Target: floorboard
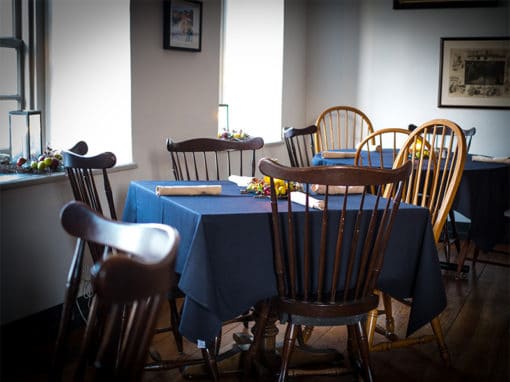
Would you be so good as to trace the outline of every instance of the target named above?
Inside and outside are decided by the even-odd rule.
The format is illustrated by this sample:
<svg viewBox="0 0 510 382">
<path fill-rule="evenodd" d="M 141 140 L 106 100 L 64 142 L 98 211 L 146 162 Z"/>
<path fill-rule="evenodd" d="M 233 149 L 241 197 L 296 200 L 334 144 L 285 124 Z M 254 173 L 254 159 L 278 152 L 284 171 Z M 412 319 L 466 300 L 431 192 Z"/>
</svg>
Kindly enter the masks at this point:
<svg viewBox="0 0 510 382">
<path fill-rule="evenodd" d="M 410 348 L 371 353 L 371 358 L 377 381 L 430 381 L 510 381 L 510 268 L 481 263 L 476 263 L 465 279 L 457 280 L 453 272 L 443 271 L 443 278 L 449 304 L 440 317 L 446 341 L 450 351 L 453 366 L 448 369 L 441 363 L 435 342 Z M 2 339 L 1 357 L 1 381 L 47 381 L 46 371 L 53 347 L 53 340 L 47 335 L 20 336 L 11 335 L 13 344 Z M 314 330 L 308 343 L 315 347 L 332 348 L 345 354 L 346 344 L 346 328 L 321 327 Z M 161 333 L 154 337 L 152 345 L 164 359 L 179 357 L 201 357 L 200 351 L 191 343 L 185 340 L 184 355 L 178 354 L 170 333 Z M 169 371 L 145 372 L 143 382 L 173 381 L 178 382 L 188 381 L 181 374 L 179 369 Z M 233 334 L 246 330 L 241 324 L 232 324 L 223 328 L 222 352 L 229 350 L 233 345 Z M 400 304 L 394 304 L 394 313 L 397 324 L 397 332 L 404 333 L 408 308 Z M 292 379 L 298 381 L 351 381 L 352 377 L 305 377 Z M 76 354 L 79 344 L 79 332 L 74 332 L 68 355 L 71 360 Z M 160 315 L 160 326 L 165 325 L 168 318 L 168 310 L 165 306 Z M 239 377 L 232 376 L 221 378 L 227 382 L 241 381 Z M 498 253 L 496 257 L 502 261 L 509 262 L 510 256 Z M 277 341 L 282 341 L 284 327 L 280 324 Z M 431 332 L 429 327 L 423 327 L 419 333 Z M 484 258 L 491 258 L 491 254 L 483 254 Z M 509 247 L 505 246 L 501 249 L 508 252 Z M 384 317 L 379 317 L 380 323 L 383 324 Z"/>
</svg>

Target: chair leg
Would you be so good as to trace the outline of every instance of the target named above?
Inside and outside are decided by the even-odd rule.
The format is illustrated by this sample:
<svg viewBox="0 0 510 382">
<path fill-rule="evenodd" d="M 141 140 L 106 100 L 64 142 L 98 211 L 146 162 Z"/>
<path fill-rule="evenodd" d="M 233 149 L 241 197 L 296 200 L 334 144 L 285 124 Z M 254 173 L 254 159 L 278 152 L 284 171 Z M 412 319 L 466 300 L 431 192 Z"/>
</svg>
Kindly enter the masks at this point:
<svg viewBox="0 0 510 382">
<path fill-rule="evenodd" d="M 394 335 L 395 328 L 393 315 L 392 310 L 392 301 L 391 296 L 385 293 L 381 292 L 384 307 L 386 322 L 386 335 L 389 339 L 390 338 Z"/>
<path fill-rule="evenodd" d="M 456 227 L 455 215 L 453 210 L 450 210 L 449 215 L 450 220 L 452 229 L 453 239 L 455 247 L 458 254 L 460 251 L 460 240 Z"/>
<path fill-rule="evenodd" d="M 202 355 L 208 367 L 211 378 L 216 382 L 219 381 L 219 372 L 216 360 L 216 354 L 211 353 L 215 353 L 210 351 L 209 347 L 206 347 L 201 349 Z"/>
<path fill-rule="evenodd" d="M 373 375 L 371 367 L 369 349 L 368 342 L 364 326 L 362 324 L 360 320 L 353 327 L 356 335 L 357 349 L 359 353 L 361 359 L 363 378 L 365 382 L 373 381 Z"/>
<path fill-rule="evenodd" d="M 378 309 L 377 308 L 372 310 L 368 313 L 366 325 L 367 341 L 368 342 L 369 350 L 373 350 L 372 349 L 374 338 L 375 330 L 377 322 L 378 313 Z"/>
<path fill-rule="evenodd" d="M 183 354 L 183 340 L 182 336 L 179 331 L 180 317 L 179 311 L 177 307 L 176 300 L 173 296 L 168 299 L 170 311 L 170 322 L 171 328 L 177 348 L 179 354 Z"/>
<path fill-rule="evenodd" d="M 445 342 L 440 322 L 439 317 L 436 317 L 431 320 L 432 331 L 433 330 L 439 350 L 441 358 L 447 367 L 450 367 L 451 363 L 449 352 Z"/>
<path fill-rule="evenodd" d="M 287 326 L 285 334 L 284 345 L 282 353 L 282 357 L 280 370 L 280 374 L 278 380 L 280 382 L 284 382 L 288 371 L 290 356 L 294 347 L 297 333 L 297 325 L 289 323 Z"/>
</svg>

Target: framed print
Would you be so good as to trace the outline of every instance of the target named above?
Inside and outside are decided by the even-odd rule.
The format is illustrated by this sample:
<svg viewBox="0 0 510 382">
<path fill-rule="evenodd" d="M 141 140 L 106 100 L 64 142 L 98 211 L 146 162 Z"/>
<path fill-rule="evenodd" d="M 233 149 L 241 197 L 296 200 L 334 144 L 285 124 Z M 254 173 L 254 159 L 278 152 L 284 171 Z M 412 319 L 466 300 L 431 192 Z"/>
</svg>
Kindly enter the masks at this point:
<svg viewBox="0 0 510 382">
<path fill-rule="evenodd" d="M 493 38 L 441 38 L 440 67 L 439 97 L 438 106 L 443 107 L 497 108 L 510 108 L 510 37 L 495 37 Z"/>
<path fill-rule="evenodd" d="M 495 6 L 499 3 L 497 0 L 393 0 L 393 9 L 406 9 L 429 8 L 438 8 L 461 7 L 478 7 Z"/>
<path fill-rule="evenodd" d="M 173 49 L 193 51 L 201 51 L 202 25 L 202 2 L 193 0 L 164 0 L 164 18 L 163 22 L 164 28 L 163 45 L 164 49 Z"/>
</svg>

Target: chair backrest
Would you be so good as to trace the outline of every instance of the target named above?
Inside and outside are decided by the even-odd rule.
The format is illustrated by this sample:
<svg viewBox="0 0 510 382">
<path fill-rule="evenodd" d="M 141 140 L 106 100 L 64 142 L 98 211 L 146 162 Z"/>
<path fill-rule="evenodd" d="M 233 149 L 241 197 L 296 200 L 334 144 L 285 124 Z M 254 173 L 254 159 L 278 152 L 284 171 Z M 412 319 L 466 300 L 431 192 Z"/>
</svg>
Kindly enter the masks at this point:
<svg viewBox="0 0 510 382">
<path fill-rule="evenodd" d="M 288 313 L 310 317 L 325 315 L 338 314 L 351 315 L 364 313 L 378 304 L 373 292 L 382 265 L 385 250 L 399 205 L 403 182 L 409 177 L 410 163 L 398 169 L 359 168 L 352 166 L 322 166 L 299 168 L 283 166 L 265 157 L 259 164 L 259 169 L 265 175 L 270 177 L 271 187 L 272 224 L 274 248 L 274 264 L 280 301 L 285 301 L 289 304 L 284 308 Z M 304 207 L 292 202 L 293 196 L 285 200 L 278 200 L 274 186 L 274 178 L 304 184 Z M 381 193 L 372 196 L 365 191 L 360 194 L 349 193 L 347 188 L 355 186 L 383 185 L 392 184 L 395 190 L 390 199 L 381 198 Z M 311 188 L 315 185 L 325 185 L 323 211 L 312 208 Z M 333 195 L 336 186 L 347 186 L 341 195 Z"/>
<path fill-rule="evenodd" d="M 65 169 L 73 192 L 74 200 L 83 202 L 99 213 L 104 214 L 102 203 L 106 200 L 111 218 L 117 220 L 112 191 L 107 171 L 116 164 L 116 158 L 114 154 L 110 152 L 106 152 L 93 156 L 84 156 L 71 151 L 62 151 L 64 169 Z M 101 257 L 104 248 L 90 241 L 89 245 L 92 257 L 94 262 L 98 261 Z M 102 173 L 103 192 L 99 192 L 94 175 L 96 171 Z"/>
<path fill-rule="evenodd" d="M 467 152 L 469 153 L 472 140 L 473 136 L 476 135 L 476 127 L 473 127 L 469 129 L 462 129 L 463 132 L 466 139 Z M 409 124 L 408 127 L 409 131 L 411 131 L 415 130 L 418 126 L 414 124 Z"/>
<path fill-rule="evenodd" d="M 315 124 L 318 129 L 315 144 L 316 152 L 335 149 L 355 149 L 357 145 L 365 137 L 374 131 L 372 123 L 368 117 L 360 110 L 356 108 L 348 106 L 333 106 L 323 111 L 317 119 Z"/>
<path fill-rule="evenodd" d="M 160 308 L 168 293 L 175 284 L 176 280 L 174 265 L 179 238 L 177 231 L 170 226 L 159 224 L 142 224 L 117 222 L 104 217 L 83 203 L 74 201 L 65 205 L 61 212 L 61 223 L 66 232 L 77 238 L 77 251 L 83 251 L 85 241 L 92 241 L 110 249 L 116 249 L 115 253 L 94 264 L 91 271 L 94 295 L 83 340 L 81 354 L 75 372 L 76 378 L 88 380 L 84 375 L 94 375 L 94 380 L 123 381 L 139 381 L 148 352 Z"/>
<path fill-rule="evenodd" d="M 391 167 L 396 157 L 401 146 L 407 139 L 411 131 L 400 128 L 385 128 L 377 130 L 366 137 L 358 144 L 354 161 L 354 165 L 374 167 L 373 162 L 377 164 L 380 168 Z M 391 150 L 392 155 L 390 163 L 385 163 L 383 152 Z M 361 156 L 362 152 L 364 152 L 364 156 Z"/>
<path fill-rule="evenodd" d="M 405 190 L 403 200 L 408 203 L 426 207 L 430 210 L 435 240 L 438 242 L 461 180 L 467 153 L 466 140 L 462 129 L 454 122 L 444 119 L 435 119 L 425 123 L 413 130 L 402 147 L 393 165 L 398 166 L 412 158 L 413 169 Z"/>
<path fill-rule="evenodd" d="M 301 129 L 297 129 L 293 127 L 285 127 L 283 130 L 284 139 L 289 157 L 289 160 L 292 167 L 307 167 L 311 165 L 312 159 L 315 154 L 315 147 L 314 138 L 317 132 L 317 126 L 311 125 Z"/>
<path fill-rule="evenodd" d="M 257 137 L 247 139 L 239 141 L 210 138 L 196 138 L 178 142 L 175 142 L 170 139 L 167 140 L 167 149 L 170 153 L 173 177 L 177 180 L 226 180 L 230 175 L 251 176 L 255 176 L 256 162 L 256 151 L 260 149 L 264 146 L 263 138 Z"/>
</svg>

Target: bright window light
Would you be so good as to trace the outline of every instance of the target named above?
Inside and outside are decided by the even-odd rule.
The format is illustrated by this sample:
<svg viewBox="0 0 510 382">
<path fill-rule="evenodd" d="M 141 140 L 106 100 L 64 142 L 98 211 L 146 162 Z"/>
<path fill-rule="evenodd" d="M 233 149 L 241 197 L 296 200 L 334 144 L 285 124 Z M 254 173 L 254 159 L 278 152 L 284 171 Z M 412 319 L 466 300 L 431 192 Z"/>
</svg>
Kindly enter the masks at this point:
<svg viewBox="0 0 510 382">
<path fill-rule="evenodd" d="M 266 143 L 281 141 L 282 107 L 283 34 L 284 10 L 284 0 L 224 0 L 222 80 L 222 93 L 220 97 L 221 103 L 229 105 L 229 127 L 231 131 L 242 131 L 252 136 L 262 136 Z"/>
</svg>

